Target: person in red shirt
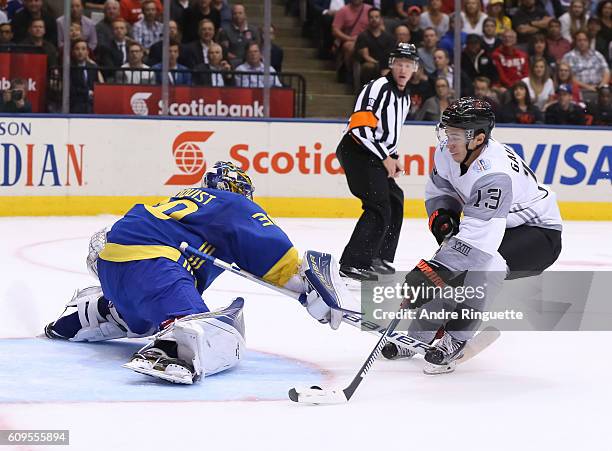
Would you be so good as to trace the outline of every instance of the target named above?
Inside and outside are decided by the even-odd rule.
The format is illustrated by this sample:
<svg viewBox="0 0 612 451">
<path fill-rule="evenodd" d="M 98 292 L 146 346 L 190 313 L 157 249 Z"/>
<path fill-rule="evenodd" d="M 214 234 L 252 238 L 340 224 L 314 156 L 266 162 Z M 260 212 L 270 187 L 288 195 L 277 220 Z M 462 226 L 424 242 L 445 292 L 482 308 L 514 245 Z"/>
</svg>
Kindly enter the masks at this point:
<svg viewBox="0 0 612 451">
<path fill-rule="evenodd" d="M 558 62 L 562 59 L 565 54 L 571 50 L 571 43 L 561 35 L 561 24 L 559 20 L 554 18 L 549 22 L 547 36 L 547 45 L 549 54 Z"/>
<path fill-rule="evenodd" d="M 517 40 L 517 35 L 515 31 L 511 30 L 505 30 L 502 35 L 502 45 L 497 48 L 492 54 L 492 60 L 496 67 L 499 74 L 499 91 L 504 92 L 523 78 L 529 76 L 529 59 L 528 54 L 515 47 Z"/>
<path fill-rule="evenodd" d="M 336 40 L 335 44 L 338 51 L 342 55 L 342 59 L 345 70 L 351 72 L 353 57 L 356 40 L 358 35 L 367 29 L 368 25 L 368 12 L 373 6 L 364 4 L 363 0 L 352 0 L 337 12 L 332 23 L 332 33 Z"/>
<path fill-rule="evenodd" d="M 139 20 L 143 18 L 142 7 L 142 0 L 120 0 L 120 14 L 128 23 L 132 25 Z M 160 0 L 154 0 L 158 14 L 160 17 L 163 11 L 162 6 Z"/>
</svg>

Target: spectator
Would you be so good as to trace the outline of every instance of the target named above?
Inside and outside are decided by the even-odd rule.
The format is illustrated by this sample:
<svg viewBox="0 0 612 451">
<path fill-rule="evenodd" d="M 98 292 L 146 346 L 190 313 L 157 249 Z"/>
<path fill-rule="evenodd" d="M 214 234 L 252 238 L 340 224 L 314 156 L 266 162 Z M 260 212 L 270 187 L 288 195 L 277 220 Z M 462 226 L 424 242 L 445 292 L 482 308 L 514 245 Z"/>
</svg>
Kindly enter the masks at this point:
<svg viewBox="0 0 612 451">
<path fill-rule="evenodd" d="M 561 24 L 559 20 L 553 17 L 549 23 L 547 38 L 547 48 L 550 55 L 554 58 L 557 63 L 562 59 L 565 54 L 571 50 L 571 43 L 561 35 Z"/>
<path fill-rule="evenodd" d="M 335 15 L 332 24 L 332 33 L 336 40 L 335 46 L 337 53 L 341 58 L 342 65 L 347 72 L 351 72 L 353 57 L 357 36 L 368 28 L 368 12 L 371 6 L 364 4 L 363 0 L 351 0 L 348 4 L 339 10 Z"/>
<path fill-rule="evenodd" d="M 455 30 L 454 21 L 454 13 L 450 17 L 449 28 L 447 32 L 443 35 L 437 47 L 446 50 L 450 59 L 454 59 L 454 41 L 455 37 L 454 28 Z M 465 46 L 467 35 L 464 31 L 460 31 L 461 48 L 463 49 Z"/>
<path fill-rule="evenodd" d="M 547 107 L 545 114 L 547 124 L 566 125 L 582 125 L 586 122 L 583 108 L 572 101 L 572 91 L 571 86 L 562 83 L 557 89 L 558 100 Z"/>
<path fill-rule="evenodd" d="M 598 89 L 598 96 L 597 101 L 589 103 L 587 107 L 587 113 L 588 125 L 612 126 L 612 107 L 610 86 L 603 86 Z"/>
<path fill-rule="evenodd" d="M 128 47 L 128 63 L 121 65 L 121 70 L 116 73 L 116 79 L 118 83 L 129 84 L 155 84 L 155 77 L 154 72 L 143 69 L 151 69 L 148 65 L 144 64 L 144 49 L 140 43 L 136 42 L 131 42 Z"/>
<path fill-rule="evenodd" d="M 369 22 L 368 27 L 364 32 L 360 33 L 356 40 L 355 49 L 360 64 L 361 84 L 364 84 L 371 80 L 380 76 L 381 69 L 385 67 L 384 59 L 388 58 L 389 53 L 395 46 L 395 38 L 385 31 L 382 19 L 381 12 L 378 8 L 371 8 L 368 12 L 368 18 Z"/>
<path fill-rule="evenodd" d="M 187 43 L 193 42 L 199 38 L 199 25 L 203 19 L 208 19 L 213 23 L 215 32 L 221 28 L 221 19 L 219 11 L 211 6 L 211 0 L 196 0 L 184 13 L 182 26 L 184 42 Z M 237 4 L 234 8 L 238 7 L 240 9 L 244 12 L 244 6 Z M 246 12 L 244 15 L 244 19 L 246 22 Z"/>
<path fill-rule="evenodd" d="M 555 90 L 553 82 L 550 75 L 550 69 L 545 59 L 537 56 L 530 67 L 529 76 L 522 79 L 529 91 L 530 98 L 534 105 L 537 106 L 540 111 L 543 111 L 545 107 L 554 97 Z"/>
<path fill-rule="evenodd" d="M 332 24 L 336 13 L 345 6 L 344 0 L 313 0 L 309 2 L 312 19 L 312 35 L 318 41 L 319 57 L 323 59 L 329 59 L 333 56 L 331 52 L 334 44 L 334 38 L 332 32 Z"/>
<path fill-rule="evenodd" d="M 195 67 L 193 77 L 194 84 L 198 85 L 218 87 L 222 87 L 230 85 L 232 76 L 229 72 L 232 70 L 231 66 L 227 61 L 223 59 L 223 54 L 222 47 L 216 43 L 212 43 L 208 50 L 208 63 L 203 63 Z"/>
<path fill-rule="evenodd" d="M 113 39 L 113 22 L 120 17 L 120 3 L 116 0 L 106 0 L 103 8 L 104 14 L 104 18 L 95 25 L 98 43 L 97 47 L 105 46 L 106 47 L 110 46 Z"/>
<path fill-rule="evenodd" d="M 120 0 L 120 15 L 131 25 L 135 24 L 135 23 L 143 18 L 142 5 L 142 0 Z M 163 11 L 162 6 L 159 0 L 154 0 L 156 5 L 157 14 L 161 16 Z"/>
<path fill-rule="evenodd" d="M 174 40 L 169 43 L 169 70 L 168 74 L 169 84 L 174 85 L 185 85 L 189 86 L 192 82 L 192 78 L 188 68 L 178 63 L 178 61 L 180 54 L 180 44 Z M 162 63 L 160 62 L 151 67 L 155 72 L 155 79 L 158 84 L 162 84 Z"/>
<path fill-rule="evenodd" d="M 57 28 L 55 19 L 53 15 L 43 3 L 43 0 L 24 0 L 24 8 L 16 13 L 11 23 L 13 30 L 15 42 L 20 42 L 27 37 L 27 32 L 30 22 L 34 19 L 43 19 L 45 23 L 45 28 L 46 32 L 45 39 L 54 45 L 57 45 Z"/>
<path fill-rule="evenodd" d="M 437 48 L 438 42 L 438 37 L 435 30 L 431 27 L 424 30 L 423 46 L 417 49 L 420 60 L 420 64 L 423 65 L 425 72 L 429 75 L 433 73 L 436 69 L 434 62 L 434 52 Z"/>
<path fill-rule="evenodd" d="M 183 24 L 184 17 L 185 11 L 189 8 L 190 4 L 189 0 L 170 0 L 170 20 L 175 21 L 178 25 L 178 23 Z"/>
<path fill-rule="evenodd" d="M 147 53 L 151 45 L 161 39 L 163 28 L 163 24 L 156 20 L 157 14 L 156 6 L 154 0 L 144 0 L 142 4 L 143 18 L 134 24 L 132 31 L 132 36 L 135 41 L 140 43 Z"/>
<path fill-rule="evenodd" d="M 573 36 L 579 31 L 586 31 L 586 24 L 588 17 L 586 6 L 583 0 L 571 0 L 569 10 L 558 18 L 561 24 L 561 33 L 562 37 L 571 42 Z"/>
<path fill-rule="evenodd" d="M 1 9 L 0 10 L 0 24 L 7 23 L 9 23 L 8 15 Z"/>
<path fill-rule="evenodd" d="M 439 121 L 441 114 L 448 106 L 452 100 L 448 80 L 445 78 L 439 78 L 435 80 L 434 88 L 435 86 L 435 96 L 428 98 L 417 112 L 415 116 L 415 120 L 420 121 Z"/>
<path fill-rule="evenodd" d="M 439 39 L 449 30 L 449 16 L 441 11 L 442 4 L 442 0 L 428 0 L 428 6 L 427 11 L 420 15 L 420 27 L 425 30 L 427 28 L 432 27 L 435 31 Z"/>
<path fill-rule="evenodd" d="M 497 36 L 496 31 L 496 24 L 495 19 L 488 17 L 483 23 L 483 28 L 482 45 L 485 50 L 490 54 L 498 47 L 501 45 L 501 39 Z"/>
<path fill-rule="evenodd" d="M 599 40 L 601 43 L 597 50 L 604 55 L 609 54 L 608 49 L 612 41 L 612 0 L 601 0 L 597 6 L 596 15 L 600 19 L 601 25 L 601 29 L 598 35 Z M 612 60 L 609 56 L 608 60 Z"/>
<path fill-rule="evenodd" d="M 552 17 L 548 16 L 545 10 L 540 6 L 536 4 L 536 0 L 520 0 L 520 5 L 518 10 L 512 20 L 516 31 L 518 35 L 518 41 L 524 48 L 532 35 L 540 31 L 545 31 Z"/>
<path fill-rule="evenodd" d="M 161 37 L 160 40 L 151 45 L 147 59 L 147 64 L 151 66 L 160 62 L 162 62 L 163 40 Z M 185 51 L 181 45 L 182 40 L 182 36 L 178 28 L 177 22 L 171 19 L 168 24 L 169 40 L 178 42 L 181 48 L 179 54 L 184 55 Z M 184 56 L 181 56 L 180 60 L 182 64 L 187 65 L 184 61 Z"/>
<path fill-rule="evenodd" d="M 528 89 L 525 83 L 521 81 L 518 81 L 512 86 L 510 91 L 511 97 L 510 101 L 503 106 L 501 114 L 501 122 L 506 123 L 529 124 L 542 123 L 542 113 L 536 106 L 532 104 Z"/>
<path fill-rule="evenodd" d="M 574 79 L 573 74 L 571 68 L 568 64 L 564 62 L 560 62 L 557 67 L 554 77 L 554 83 L 555 87 L 565 84 L 571 86 L 572 90 L 572 100 L 576 103 L 582 103 L 583 101 L 582 94 L 579 86 Z"/>
<path fill-rule="evenodd" d="M 97 43 L 97 35 L 94 22 L 83 14 L 83 5 L 82 0 L 71 0 L 70 19 L 72 23 L 79 23 L 81 30 L 81 38 L 86 41 L 90 50 L 95 50 Z M 64 43 L 63 29 L 64 17 L 62 14 L 57 20 L 57 43 L 58 47 L 63 47 Z"/>
<path fill-rule="evenodd" d="M 501 35 L 505 30 L 512 29 L 512 22 L 510 18 L 506 15 L 504 5 L 504 0 L 491 0 L 487 7 L 488 15 L 495 20 L 495 29 L 496 35 Z"/>
<path fill-rule="evenodd" d="M 578 32 L 575 36 L 575 48 L 569 52 L 563 57 L 563 61 L 568 63 L 572 69 L 576 81 L 580 87 L 583 95 L 587 101 L 593 100 L 597 87 L 608 84 L 610 79 L 610 73 L 605 59 L 598 51 L 589 49 L 589 41 L 586 32 Z"/>
<path fill-rule="evenodd" d="M 247 51 L 246 62 L 236 67 L 236 72 L 258 72 L 263 74 L 264 70 L 264 65 L 262 61 L 259 44 L 253 42 L 248 45 Z M 235 76 L 236 86 L 240 87 L 259 88 L 264 88 L 264 76 L 255 74 L 243 74 L 245 75 L 236 74 Z M 275 74 L 274 68 L 270 66 L 270 76 L 269 81 L 270 87 L 282 87 L 281 82 Z"/>
<path fill-rule="evenodd" d="M 227 1 L 228 0 L 212 0 L 212 7 L 218 11 L 220 15 L 221 21 L 221 27 L 229 25 L 231 23 L 232 17 L 231 9 Z"/>
<path fill-rule="evenodd" d="M 487 15 L 481 11 L 481 7 L 480 0 L 464 0 L 464 6 L 461 14 L 463 26 L 461 30 L 467 34 L 476 34 L 480 36 L 484 35 L 482 27 Z"/>
<path fill-rule="evenodd" d="M 246 48 L 250 41 L 260 42 L 260 38 L 255 28 L 248 25 L 246 11 L 244 6 L 240 4 L 236 4 L 232 6 L 232 20 L 231 24 L 221 29 L 219 33 L 218 41 L 221 45 L 228 60 L 233 67 L 235 67 L 243 62 L 245 58 Z"/>
<path fill-rule="evenodd" d="M 114 69 L 119 68 L 128 62 L 128 52 L 129 42 L 127 38 L 127 22 L 122 18 L 117 18 L 113 23 L 113 36 L 109 46 L 99 46 L 97 53 L 97 60 L 103 68 L 110 68 Z M 104 71 L 105 78 L 109 79 L 113 77 L 116 72 L 113 70 Z"/>
<path fill-rule="evenodd" d="M 28 37 L 21 43 L 28 45 L 38 47 L 42 49 L 43 53 L 47 55 L 47 67 L 54 67 L 58 66 L 58 55 L 56 47 L 49 42 L 44 40 L 45 32 L 45 22 L 41 19 L 33 19 L 28 29 Z"/>
<path fill-rule="evenodd" d="M 487 77 L 491 81 L 496 82 L 498 77 L 497 70 L 490 56 L 482 47 L 481 38 L 475 34 L 470 34 L 467 38 L 466 45 L 461 58 L 461 70 L 465 73 L 466 77 L 472 80 L 479 76 Z"/>
<path fill-rule="evenodd" d="M 450 89 L 452 89 L 453 83 L 453 68 L 450 62 L 448 54 L 445 49 L 436 49 L 434 52 L 434 64 L 436 69 L 434 71 L 429 77 L 430 78 L 430 82 L 434 88 L 437 79 L 441 78 L 445 78 L 448 82 Z"/>
<path fill-rule="evenodd" d="M 70 113 L 92 113 L 94 82 L 103 82 L 102 76 L 98 70 L 97 65 L 89 60 L 89 49 L 86 41 L 82 39 L 75 39 L 71 44 L 72 64 L 70 70 Z"/>
<path fill-rule="evenodd" d="M 284 57 L 284 53 L 282 48 L 274 43 L 276 27 L 272 24 L 270 29 L 271 49 L 271 57 L 270 55 L 271 62 L 271 66 L 274 67 L 277 72 L 282 72 L 282 64 Z M 262 49 L 265 39 L 263 29 L 259 31 L 262 41 Z"/>
<path fill-rule="evenodd" d="M 3 10 L 4 12 L 7 16 L 9 21 L 12 21 L 16 13 L 22 10 L 23 8 L 23 2 L 20 0 L 8 0 L 4 9 Z"/>
<path fill-rule="evenodd" d="M 77 40 L 83 40 L 81 30 L 81 26 L 79 22 L 71 22 L 69 29 L 69 33 L 70 47 L 72 50 L 72 44 Z M 88 61 L 94 63 L 94 55 L 92 50 L 88 47 Z M 63 46 L 58 48 L 58 55 L 63 55 Z"/>
<path fill-rule="evenodd" d="M 472 86 L 475 97 L 485 100 L 490 104 L 493 111 L 495 115 L 496 121 L 500 121 L 501 115 L 501 108 L 496 95 L 494 91 L 491 90 L 491 80 L 486 77 L 480 76 L 474 78 Z"/>
<path fill-rule="evenodd" d="M 513 30 L 506 30 L 502 36 L 502 45 L 493 52 L 492 57 L 494 63 L 497 69 L 502 92 L 511 87 L 518 81 L 528 75 L 529 68 L 528 55 L 524 52 L 515 47 L 517 36 Z"/>
<path fill-rule="evenodd" d="M 9 23 L 2 23 L 4 24 L 0 24 L 0 45 L 5 45 L 12 44 L 13 42 L 13 36 L 12 25 Z"/>
<path fill-rule="evenodd" d="M 210 19 L 202 19 L 198 26 L 198 33 L 199 39 L 184 46 L 184 55 L 182 59 L 183 64 L 190 68 L 193 68 L 198 65 L 204 63 L 208 63 L 208 49 L 214 42 L 215 29 L 214 24 Z"/>
<path fill-rule="evenodd" d="M 403 22 L 408 21 L 410 13 L 410 8 L 416 7 L 420 15 L 421 10 L 426 4 L 426 0 L 395 0 L 395 4 L 393 9 L 393 13 Z M 383 8 L 384 0 L 379 7 Z M 386 14 L 382 10 L 381 14 Z"/>
<path fill-rule="evenodd" d="M 0 113 L 6 113 L 19 114 L 32 112 L 32 106 L 30 102 L 27 98 L 27 85 L 25 80 L 17 78 L 11 81 L 9 89 L 3 91 L 1 96 Z"/>
<path fill-rule="evenodd" d="M 547 46 L 547 41 L 545 35 L 541 33 L 537 33 L 533 35 L 529 43 L 528 49 L 529 61 L 530 65 L 532 65 L 536 58 L 543 58 L 552 70 L 556 67 L 556 60 L 549 54 Z"/>
<path fill-rule="evenodd" d="M 426 100 L 434 95 L 435 93 L 427 76 L 424 71 L 423 67 L 419 65 L 417 70 L 409 80 L 406 89 L 406 91 L 410 97 L 410 108 L 408 118 L 413 119 L 418 111 L 423 105 Z"/>
<path fill-rule="evenodd" d="M 589 39 L 589 48 L 594 50 L 598 50 L 599 45 L 598 38 L 599 33 L 602 29 L 601 22 L 598 17 L 591 17 L 587 19 L 586 30 L 587 35 Z M 603 56 L 605 53 L 600 52 Z"/>
<path fill-rule="evenodd" d="M 410 33 L 411 37 L 409 41 L 411 43 L 418 47 L 420 47 L 423 40 L 423 36 L 424 32 L 420 25 L 421 7 L 414 5 L 408 8 L 407 13 L 408 16 L 406 20 L 403 25 L 407 27 Z"/>
</svg>

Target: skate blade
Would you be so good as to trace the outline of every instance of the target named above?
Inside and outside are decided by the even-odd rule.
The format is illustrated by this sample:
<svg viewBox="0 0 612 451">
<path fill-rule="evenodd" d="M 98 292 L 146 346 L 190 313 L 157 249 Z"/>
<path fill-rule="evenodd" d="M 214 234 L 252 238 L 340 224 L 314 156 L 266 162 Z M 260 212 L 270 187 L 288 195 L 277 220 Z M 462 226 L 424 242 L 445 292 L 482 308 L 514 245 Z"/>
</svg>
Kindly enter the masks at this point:
<svg viewBox="0 0 612 451">
<path fill-rule="evenodd" d="M 423 367 L 423 373 L 427 375 L 435 375 L 451 373 L 455 371 L 457 364 L 456 360 L 445 365 L 436 365 L 428 363 Z"/>
<path fill-rule="evenodd" d="M 177 384 L 193 384 L 193 377 L 186 375 L 182 377 L 170 375 L 162 371 L 140 367 L 135 364 L 129 362 L 122 365 L 122 367 L 132 370 L 138 373 L 153 377 Z"/>
</svg>

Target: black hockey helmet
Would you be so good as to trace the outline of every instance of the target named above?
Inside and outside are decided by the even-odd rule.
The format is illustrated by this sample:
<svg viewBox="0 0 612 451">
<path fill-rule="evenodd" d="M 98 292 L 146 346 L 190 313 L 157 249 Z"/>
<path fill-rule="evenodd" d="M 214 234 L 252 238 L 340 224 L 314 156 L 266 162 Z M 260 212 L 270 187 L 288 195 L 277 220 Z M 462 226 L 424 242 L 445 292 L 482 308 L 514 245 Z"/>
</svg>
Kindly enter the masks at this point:
<svg viewBox="0 0 612 451">
<path fill-rule="evenodd" d="M 468 141 L 474 138 L 477 134 L 481 132 L 485 133 L 487 140 L 491 132 L 495 125 L 495 116 L 491 106 L 486 100 L 480 99 L 473 97 L 463 97 L 451 103 L 441 115 L 440 126 L 444 128 L 452 127 L 466 130 L 466 138 Z"/>
<path fill-rule="evenodd" d="M 389 65 L 392 64 L 394 59 L 399 58 L 403 58 L 410 59 L 419 64 L 420 59 L 417 52 L 415 45 L 408 43 L 398 43 L 396 47 L 390 52 L 389 57 Z"/>
</svg>

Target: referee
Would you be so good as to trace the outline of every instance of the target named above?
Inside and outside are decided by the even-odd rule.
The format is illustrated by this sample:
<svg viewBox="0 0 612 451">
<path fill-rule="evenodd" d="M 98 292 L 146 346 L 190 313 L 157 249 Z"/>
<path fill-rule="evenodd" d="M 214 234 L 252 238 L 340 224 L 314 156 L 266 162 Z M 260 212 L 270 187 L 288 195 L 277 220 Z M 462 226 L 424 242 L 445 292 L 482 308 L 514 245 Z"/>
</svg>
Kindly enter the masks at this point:
<svg viewBox="0 0 612 451">
<path fill-rule="evenodd" d="M 377 279 L 377 274 L 390 274 L 396 272 L 390 264 L 394 259 L 403 220 L 403 191 L 394 180 L 404 170 L 398 159 L 397 150 L 402 126 L 409 112 L 410 99 L 405 87 L 417 68 L 419 59 L 414 44 L 400 43 L 390 54 L 389 66 L 391 70 L 388 75 L 371 81 L 365 85 L 358 96 L 355 107 L 341 141 L 336 150 L 336 155 L 345 173 L 351 193 L 361 200 L 363 212 L 340 259 L 340 270 L 343 275 L 360 281 Z"/>
</svg>

